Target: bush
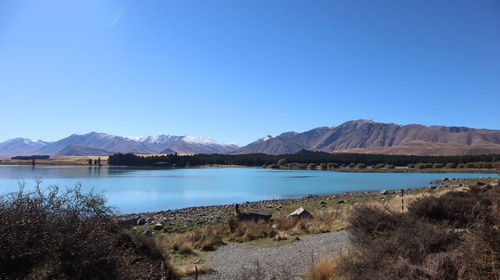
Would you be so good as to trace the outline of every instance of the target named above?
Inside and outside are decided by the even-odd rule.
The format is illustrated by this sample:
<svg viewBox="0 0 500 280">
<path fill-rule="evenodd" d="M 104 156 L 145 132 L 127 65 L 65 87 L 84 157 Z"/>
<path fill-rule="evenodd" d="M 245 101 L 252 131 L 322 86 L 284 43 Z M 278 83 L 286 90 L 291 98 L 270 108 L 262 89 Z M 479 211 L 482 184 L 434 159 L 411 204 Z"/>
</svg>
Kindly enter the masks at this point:
<svg viewBox="0 0 500 280">
<path fill-rule="evenodd" d="M 23 278 L 32 279 L 158 279 L 162 277 L 173 278 L 167 259 L 152 239 L 121 230 L 111 219 L 112 209 L 106 207 L 104 198 L 100 195 L 82 193 L 80 186 L 62 192 L 55 186 L 49 187 L 47 192 L 41 191 L 38 183 L 34 192 L 25 192 L 23 185 L 18 192 L 0 197 L 0 278 L 15 279 Z"/>
<path fill-rule="evenodd" d="M 432 167 L 436 169 L 439 169 L 444 167 L 444 164 L 440 163 L 434 163 Z"/>
<path fill-rule="evenodd" d="M 314 163 L 309 163 L 307 167 L 307 168 L 311 170 L 315 170 L 317 167 L 318 166 Z"/>
<path fill-rule="evenodd" d="M 415 166 L 415 168 L 420 169 L 425 169 L 426 167 L 427 166 L 423 163 L 417 163 Z"/>
<path fill-rule="evenodd" d="M 500 187 L 474 187 L 467 192 L 448 192 L 440 196 L 424 197 L 416 200 L 409 205 L 409 211 L 403 214 L 391 211 L 385 208 L 377 208 L 364 206 L 355 208 L 349 220 L 351 225 L 349 231 L 353 247 L 348 254 L 319 266 L 324 273 L 319 273 L 319 267 L 311 268 L 310 275 L 328 275 L 324 279 L 493 279 L 500 279 Z"/>
<path fill-rule="evenodd" d="M 386 167 L 384 168 L 389 169 L 393 169 L 396 167 L 394 165 L 388 164 L 384 166 Z"/>
<path fill-rule="evenodd" d="M 340 166 L 336 163 L 328 163 L 327 166 L 328 169 L 330 170 L 338 168 Z"/>
<path fill-rule="evenodd" d="M 378 163 L 380 164 L 376 164 L 375 166 L 372 167 L 376 169 L 384 168 L 385 164 L 381 163 Z"/>
<path fill-rule="evenodd" d="M 358 168 L 363 169 L 367 167 L 366 164 L 362 163 L 359 163 L 355 166 Z"/>
<path fill-rule="evenodd" d="M 408 164 L 407 167 L 410 168 L 415 168 L 415 164 Z"/>
<path fill-rule="evenodd" d="M 281 167 L 277 164 L 271 164 L 266 167 L 274 169 L 278 169 Z"/>
<path fill-rule="evenodd" d="M 286 159 L 283 158 L 277 161 L 279 162 L 277 163 L 281 168 L 281 166 L 285 166 L 287 163 Z"/>
<path fill-rule="evenodd" d="M 347 166 L 350 168 L 353 168 L 357 165 L 355 163 L 351 163 Z"/>
<path fill-rule="evenodd" d="M 416 200 L 408 208 L 409 212 L 419 217 L 425 218 L 434 222 L 445 222 L 460 228 L 466 227 L 471 225 L 474 219 L 473 216 L 473 210 L 478 202 L 478 200 L 470 194 L 463 192 L 449 192 L 439 197 L 424 197 Z"/>
<path fill-rule="evenodd" d="M 327 164 L 326 163 L 322 163 L 319 165 L 319 169 L 322 170 L 326 170 L 327 168 Z"/>
<path fill-rule="evenodd" d="M 452 169 L 457 167 L 457 164 L 455 163 L 447 163 L 445 167 L 449 169 Z"/>
</svg>

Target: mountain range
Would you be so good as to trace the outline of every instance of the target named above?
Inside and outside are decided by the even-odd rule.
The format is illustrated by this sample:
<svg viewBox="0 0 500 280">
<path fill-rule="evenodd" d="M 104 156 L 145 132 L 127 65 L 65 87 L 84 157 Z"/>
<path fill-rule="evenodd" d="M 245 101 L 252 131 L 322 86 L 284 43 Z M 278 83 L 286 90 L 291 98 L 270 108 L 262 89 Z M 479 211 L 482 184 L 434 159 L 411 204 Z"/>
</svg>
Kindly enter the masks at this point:
<svg viewBox="0 0 500 280">
<path fill-rule="evenodd" d="M 173 153 L 189 154 L 198 153 L 230 153 L 240 147 L 234 144 L 219 142 L 205 137 L 175 136 L 165 135 L 137 137 L 124 137 L 112 135 L 104 133 L 91 132 L 84 134 L 73 134 L 68 137 L 62 139 L 54 142 L 50 142 L 20 138 L 13 139 L 0 143 L 0 156 L 27 155 L 35 154 L 48 155 L 80 156 L 99 155 L 106 155 L 117 153 L 154 154 Z"/>
<path fill-rule="evenodd" d="M 392 123 L 382 123 L 370 120 L 356 120 L 346 122 L 340 125 L 332 127 L 319 127 L 302 133 L 288 132 L 275 136 L 268 135 L 235 151 L 235 153 L 257 153 L 280 154 L 294 153 L 304 149 L 308 150 L 330 152 L 343 152 L 416 155 L 456 155 L 500 153 L 500 130 L 478 129 L 464 127 L 426 126 L 417 124 L 399 125 Z"/>
<path fill-rule="evenodd" d="M 459 155 L 500 153 L 500 130 L 480 129 L 461 127 L 435 126 L 426 126 L 417 124 L 401 125 L 390 123 L 383 123 L 370 120 L 353 120 L 334 127 L 319 127 L 303 132 L 286 132 L 276 136 L 268 135 L 242 147 L 234 144 L 221 142 L 203 137 L 177 136 L 168 135 L 133 137 L 123 137 L 102 133 L 92 132 L 84 134 L 74 134 L 54 142 L 17 138 L 0 143 L 0 156 L 27 155 L 33 154 L 79 156 L 98 155 L 105 155 L 116 153 L 156 154 L 173 153 L 187 154 L 202 153 L 242 154 L 249 153 L 286 154 L 306 150 L 330 152 L 344 152 L 390 154 L 437 155 Z"/>
</svg>

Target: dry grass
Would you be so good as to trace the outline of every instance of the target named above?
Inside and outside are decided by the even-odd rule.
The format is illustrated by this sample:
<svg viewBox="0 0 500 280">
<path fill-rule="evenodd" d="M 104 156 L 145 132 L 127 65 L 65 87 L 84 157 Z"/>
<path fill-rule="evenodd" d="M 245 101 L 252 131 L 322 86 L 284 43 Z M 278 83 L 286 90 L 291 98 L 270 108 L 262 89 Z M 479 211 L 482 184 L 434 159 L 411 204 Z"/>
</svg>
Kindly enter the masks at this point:
<svg viewBox="0 0 500 280">
<path fill-rule="evenodd" d="M 318 264 L 312 263 L 308 277 L 312 279 L 470 279 L 500 279 L 500 189 L 498 184 L 481 186 L 474 185 L 459 191 L 449 191 L 437 192 L 430 195 L 416 195 L 405 212 L 401 213 L 400 203 L 394 212 L 390 204 L 376 203 L 355 208 L 350 218 L 350 232 L 353 248 L 348 254 L 338 258 L 322 260 Z"/>
<path fill-rule="evenodd" d="M 166 252 L 179 253 L 184 255 L 195 254 L 195 250 L 204 251 L 213 251 L 220 245 L 224 244 L 222 239 L 227 233 L 227 226 L 223 225 L 217 226 L 207 226 L 199 228 L 189 232 L 176 234 L 167 234 L 160 236 L 157 240 L 160 245 Z"/>
<path fill-rule="evenodd" d="M 333 257 L 321 256 L 318 264 L 316 264 L 313 257 L 311 261 L 310 269 L 306 277 L 311 280 L 327 280 L 334 279 L 335 276 L 339 258 Z"/>
</svg>

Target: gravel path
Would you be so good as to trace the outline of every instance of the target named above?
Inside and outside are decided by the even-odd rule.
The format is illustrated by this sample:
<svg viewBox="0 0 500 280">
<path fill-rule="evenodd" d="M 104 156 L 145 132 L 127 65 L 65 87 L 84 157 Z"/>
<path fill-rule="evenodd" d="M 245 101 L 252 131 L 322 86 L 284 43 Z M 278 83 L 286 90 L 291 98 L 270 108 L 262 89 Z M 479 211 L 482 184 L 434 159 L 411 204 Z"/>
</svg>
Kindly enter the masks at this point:
<svg viewBox="0 0 500 280">
<path fill-rule="evenodd" d="M 239 247 L 231 245 L 226 245 L 219 248 L 212 256 L 211 267 L 217 272 L 206 275 L 202 275 L 199 279 L 207 280 L 212 279 L 243 279 L 242 275 L 254 274 L 258 271 L 265 276 L 266 279 L 301 279 L 299 275 L 308 271 L 310 264 L 312 253 L 317 262 L 322 255 L 334 256 L 340 254 L 341 250 L 349 246 L 348 234 L 345 230 L 340 232 L 336 232 L 312 235 L 301 237 L 301 240 L 286 245 L 275 247 L 264 247 L 250 246 Z M 257 260 L 261 268 L 257 268 L 255 264 Z"/>
</svg>

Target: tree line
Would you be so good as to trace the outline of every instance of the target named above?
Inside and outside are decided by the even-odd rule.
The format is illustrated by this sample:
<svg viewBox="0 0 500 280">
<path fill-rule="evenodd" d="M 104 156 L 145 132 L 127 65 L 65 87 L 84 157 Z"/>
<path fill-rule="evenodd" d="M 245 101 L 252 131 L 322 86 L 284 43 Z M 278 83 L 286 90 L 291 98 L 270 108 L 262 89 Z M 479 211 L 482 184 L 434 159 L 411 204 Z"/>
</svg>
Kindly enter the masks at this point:
<svg viewBox="0 0 500 280">
<path fill-rule="evenodd" d="M 317 165 L 324 164 L 328 164 L 341 166 L 356 165 L 362 166 L 373 165 L 403 166 L 414 165 L 421 163 L 446 165 L 447 164 L 463 165 L 473 162 L 483 162 L 492 163 L 500 159 L 500 155 L 477 155 L 455 156 L 424 156 L 402 155 L 363 154 L 345 153 L 341 153 L 335 154 L 303 150 L 294 154 L 273 155 L 260 153 L 250 154 L 209 154 L 179 155 L 175 153 L 166 155 L 156 156 L 146 156 L 131 154 L 122 154 L 120 153 L 109 156 L 108 165 L 137 166 L 179 167 L 208 165 L 232 165 L 251 166 L 278 165 L 284 162 L 302 164 L 313 164 Z"/>
</svg>

